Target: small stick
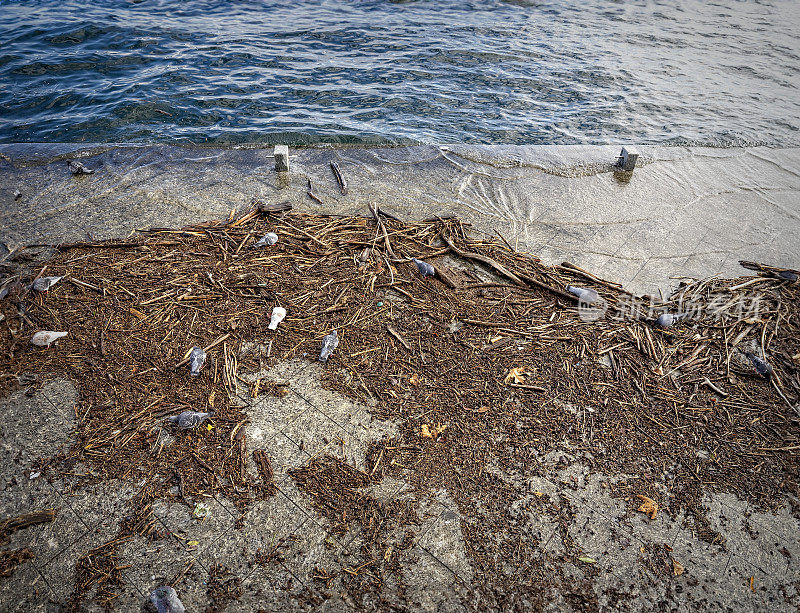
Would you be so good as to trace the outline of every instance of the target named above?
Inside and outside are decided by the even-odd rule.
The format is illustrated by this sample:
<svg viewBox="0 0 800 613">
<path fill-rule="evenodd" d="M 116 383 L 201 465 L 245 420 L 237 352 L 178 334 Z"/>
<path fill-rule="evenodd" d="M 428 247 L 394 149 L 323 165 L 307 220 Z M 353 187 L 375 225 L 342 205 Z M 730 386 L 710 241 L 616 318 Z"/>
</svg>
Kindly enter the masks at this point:
<svg viewBox="0 0 800 613">
<path fill-rule="evenodd" d="M 346 195 L 348 190 L 347 183 L 345 179 L 337 162 L 335 161 L 331 161 L 330 164 L 337 181 L 339 185 L 340 189 L 342 195 Z"/>
<path fill-rule="evenodd" d="M 320 204 L 324 204 L 322 200 L 317 196 L 313 193 L 313 189 L 312 184 L 310 178 L 308 178 L 308 188 L 307 193 L 310 198 Z"/>
<path fill-rule="evenodd" d="M 387 331 L 403 345 L 408 351 L 412 351 L 411 347 L 393 327 L 387 325 Z"/>
<path fill-rule="evenodd" d="M 39 511 L 35 511 L 6 519 L 0 522 L 0 542 L 7 540 L 7 537 L 19 530 L 30 526 L 54 521 L 56 512 L 55 508 Z"/>
</svg>

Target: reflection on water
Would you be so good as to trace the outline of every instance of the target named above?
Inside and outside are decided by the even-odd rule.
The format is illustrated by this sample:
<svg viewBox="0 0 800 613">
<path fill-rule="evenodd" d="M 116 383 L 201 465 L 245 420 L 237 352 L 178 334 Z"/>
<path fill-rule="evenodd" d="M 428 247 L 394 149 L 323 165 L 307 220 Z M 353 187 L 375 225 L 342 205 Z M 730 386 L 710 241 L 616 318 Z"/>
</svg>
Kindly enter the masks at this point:
<svg viewBox="0 0 800 613">
<path fill-rule="evenodd" d="M 795 2 L 668 2 L 444 0 L 389 2 L 382 0 L 319 0 L 236 2 L 217 0 L 160 0 L 87 2 L 52 0 L 0 1 L 0 142 L 69 142 L 320 143 L 604 143 L 609 142 L 694 143 L 724 146 L 758 143 L 783 145 L 800 144 L 800 101 L 797 97 L 800 19 Z"/>
</svg>

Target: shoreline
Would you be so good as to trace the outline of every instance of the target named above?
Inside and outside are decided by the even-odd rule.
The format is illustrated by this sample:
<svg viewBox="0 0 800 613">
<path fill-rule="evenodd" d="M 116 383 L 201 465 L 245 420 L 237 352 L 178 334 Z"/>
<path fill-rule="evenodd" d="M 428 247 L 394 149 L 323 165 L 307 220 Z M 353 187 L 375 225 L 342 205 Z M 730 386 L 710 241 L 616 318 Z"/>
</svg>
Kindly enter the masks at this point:
<svg viewBox="0 0 800 613">
<path fill-rule="evenodd" d="M 139 228 L 188 225 L 246 209 L 256 199 L 271 203 L 290 201 L 298 212 L 369 216 L 370 203 L 406 221 L 454 214 L 484 235 L 502 234 L 511 244 L 552 264 L 566 260 L 642 294 L 667 293 L 678 277 L 737 276 L 743 273 L 737 261 L 750 260 L 776 266 L 795 267 L 800 259 L 800 210 L 796 204 L 800 186 L 800 148 L 709 148 L 640 146 L 639 164 L 631 176 L 612 171 L 620 147 L 608 145 L 452 146 L 347 147 L 333 146 L 291 149 L 289 176 L 275 173 L 271 148 L 154 145 L 17 144 L 0 146 L 0 239 L 11 251 L 24 245 L 122 237 Z M 64 161 L 76 157 L 96 171 L 92 176 L 72 177 Z M 350 185 L 347 195 L 342 195 L 329 165 L 336 159 Z M 309 179 L 320 202 L 307 196 Z"/>
</svg>

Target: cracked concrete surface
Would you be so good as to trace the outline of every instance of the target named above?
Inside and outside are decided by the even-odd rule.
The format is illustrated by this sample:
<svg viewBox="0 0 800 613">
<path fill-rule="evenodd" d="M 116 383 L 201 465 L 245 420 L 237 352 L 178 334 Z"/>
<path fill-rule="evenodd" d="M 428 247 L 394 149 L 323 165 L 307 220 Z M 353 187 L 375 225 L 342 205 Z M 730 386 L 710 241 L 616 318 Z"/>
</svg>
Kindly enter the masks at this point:
<svg viewBox="0 0 800 613">
<path fill-rule="evenodd" d="M 341 611 L 389 604 L 414 610 L 457 611 L 475 608 L 474 571 L 463 542 L 460 510 L 444 489 L 420 496 L 400 480 L 388 477 L 368 490 L 380 500 L 412 500 L 422 523 L 405 527 L 412 535 L 413 545 L 400 553 L 400 573 L 388 579 L 381 592 L 354 603 L 335 580 L 324 586 L 312 578 L 320 567 L 335 575 L 354 562 L 362 541 L 358 527 L 338 537 L 287 473 L 321 454 L 331 454 L 355 466 L 364 466 L 364 449 L 370 441 L 397 434 L 396 425 L 371 418 L 369 408 L 320 387 L 321 365 L 296 359 L 242 378 L 288 382 L 287 395 L 250 397 L 249 387 L 242 386 L 237 395 L 253 424 L 247 429 L 248 449 L 264 449 L 272 460 L 278 490 L 275 496 L 255 504 L 242 516 L 228 500 L 205 498 L 210 514 L 201 521 L 193 515 L 194 502 L 160 501 L 152 509 L 168 539 L 131 538 L 120 549 L 126 583 L 115 604 L 116 611 L 139 611 L 153 588 L 174 581 L 187 610 L 202 611 L 209 603 L 206 591 L 211 566 L 225 564 L 242 582 L 243 596 L 227 610 L 310 610 Z M 511 474 L 490 467 L 496 476 L 520 493 L 509 512 L 523 536 L 535 544 L 545 568 L 575 582 L 589 580 L 602 608 L 632 610 L 792 610 L 800 606 L 800 572 L 795 561 L 800 557 L 800 524 L 787 504 L 771 513 L 759 511 L 729 494 L 708 495 L 704 502 L 710 527 L 721 535 L 717 544 L 701 540 L 689 519 L 666 506 L 651 520 L 626 499 L 612 496 L 609 489 L 630 476 L 594 474 L 586 468 L 588 457 L 562 449 L 547 454 L 537 468 L 542 476 Z M 66 381 L 49 381 L 16 393 L 0 402 L 3 430 L 0 516 L 10 516 L 43 508 L 58 508 L 57 521 L 15 532 L 5 549 L 30 548 L 36 557 L 20 565 L 11 577 L 0 580 L 0 609 L 7 611 L 59 611 L 72 591 L 76 561 L 82 554 L 114 537 L 138 484 L 109 482 L 73 491 L 69 483 L 36 474 L 35 460 L 69 443 L 76 390 Z M 551 610 L 572 610 L 572 604 L 558 588 L 547 597 Z M 663 572 L 654 559 L 677 561 L 684 570 L 680 576 Z M 258 564 L 257 554 L 273 548 L 280 543 L 281 557 Z M 580 562 L 574 551 L 595 562 Z M 668 483 L 659 484 L 668 495 Z"/>
</svg>

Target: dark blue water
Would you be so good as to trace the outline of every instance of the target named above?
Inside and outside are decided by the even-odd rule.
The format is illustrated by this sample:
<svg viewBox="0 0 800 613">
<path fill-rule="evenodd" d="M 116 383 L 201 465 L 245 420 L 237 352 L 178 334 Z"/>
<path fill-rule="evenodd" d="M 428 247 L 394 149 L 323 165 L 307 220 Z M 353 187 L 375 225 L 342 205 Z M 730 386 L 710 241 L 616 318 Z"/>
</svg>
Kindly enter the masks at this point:
<svg viewBox="0 0 800 613">
<path fill-rule="evenodd" d="M 380 0 L 305 0 L 226 2 L 220 0 L 79 2 L 58 0 L 0 2 L 0 142 L 58 142 L 317 143 L 321 142 L 394 143 L 605 143 L 622 141 L 729 146 L 752 144 L 800 145 L 800 9 L 795 1 L 755 2 L 502 1 L 424 0 L 409 3 Z"/>
</svg>

